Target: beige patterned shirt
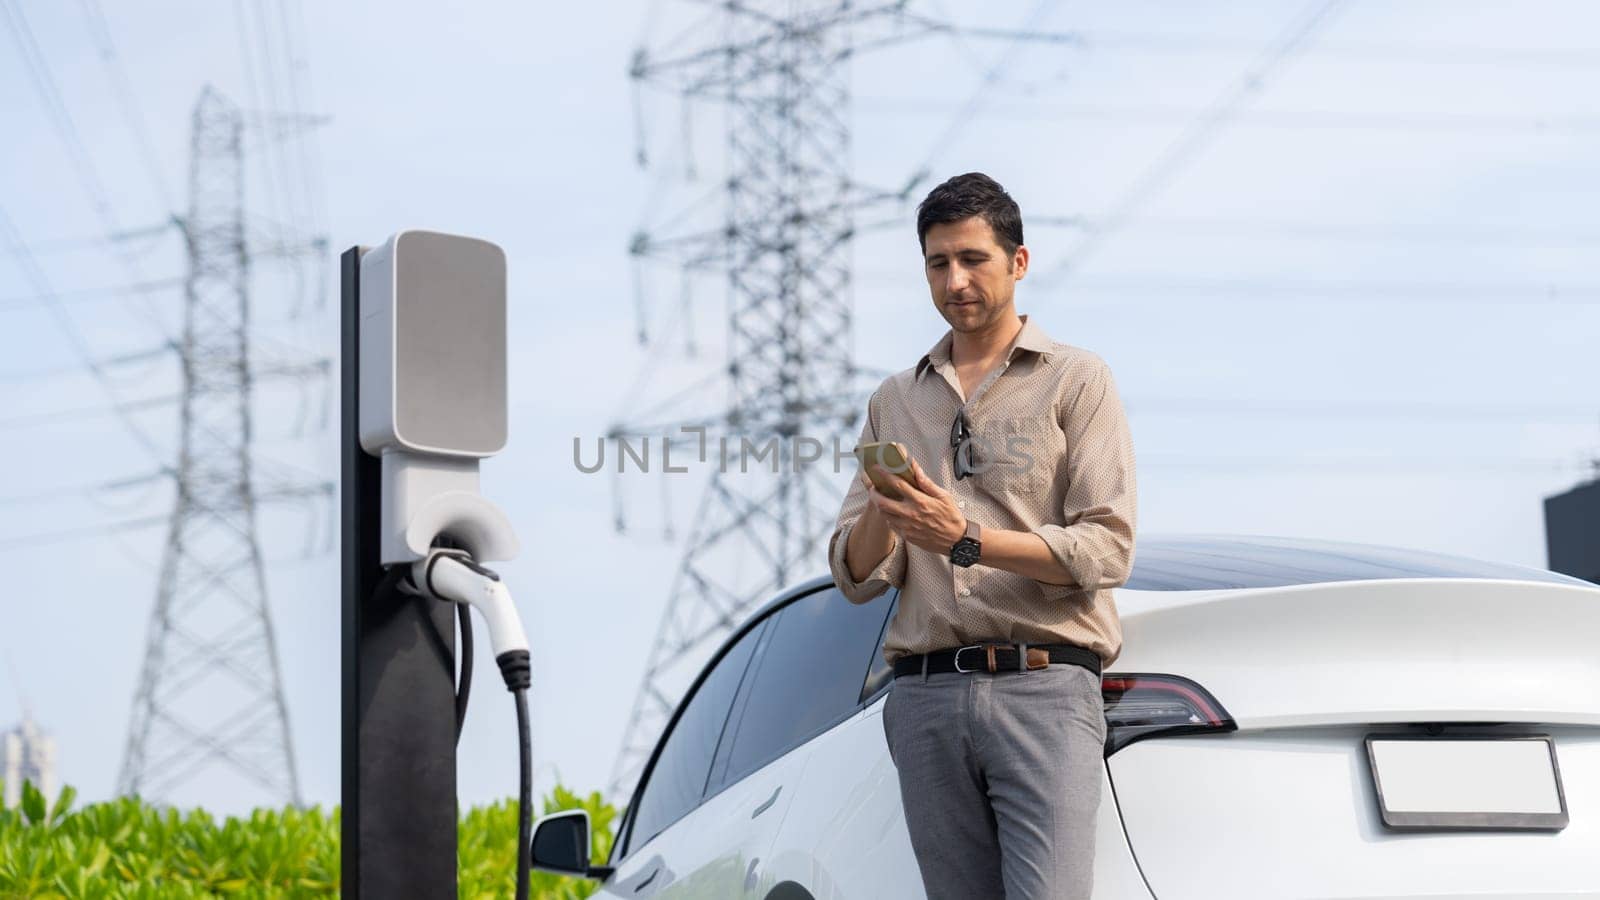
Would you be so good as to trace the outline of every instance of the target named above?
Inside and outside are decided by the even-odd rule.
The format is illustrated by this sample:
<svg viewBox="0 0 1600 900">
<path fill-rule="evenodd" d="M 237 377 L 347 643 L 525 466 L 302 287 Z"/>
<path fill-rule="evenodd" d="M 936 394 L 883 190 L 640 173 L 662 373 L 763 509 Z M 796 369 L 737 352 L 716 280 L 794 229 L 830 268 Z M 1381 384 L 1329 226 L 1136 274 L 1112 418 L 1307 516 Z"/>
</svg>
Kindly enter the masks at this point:
<svg viewBox="0 0 1600 900">
<path fill-rule="evenodd" d="M 860 441 L 900 441 L 933 481 L 952 494 L 967 517 L 985 528 L 1034 531 L 1072 575 L 1072 584 L 1056 585 L 979 563 L 967 568 L 953 566 L 946 555 L 927 551 L 894 537 L 892 551 L 862 582 L 852 582 L 845 558 L 848 535 L 869 502 L 860 478 L 853 478 L 828 547 L 830 567 L 836 584 L 852 603 L 866 603 L 892 587 L 903 589 L 883 646 L 884 659 L 987 641 L 1076 644 L 1096 651 L 1108 668 L 1120 654 L 1123 637 L 1111 589 L 1126 582 L 1133 561 L 1136 514 L 1135 460 L 1127 422 L 1109 366 L 1094 352 L 1054 341 L 1024 315 L 1023 326 L 1004 360 L 967 399 L 950 358 L 952 336 L 949 332 L 912 368 L 889 377 L 872 395 Z M 974 435 L 973 462 L 979 473 L 956 481 L 950 439 L 953 421 L 964 405 Z"/>
</svg>

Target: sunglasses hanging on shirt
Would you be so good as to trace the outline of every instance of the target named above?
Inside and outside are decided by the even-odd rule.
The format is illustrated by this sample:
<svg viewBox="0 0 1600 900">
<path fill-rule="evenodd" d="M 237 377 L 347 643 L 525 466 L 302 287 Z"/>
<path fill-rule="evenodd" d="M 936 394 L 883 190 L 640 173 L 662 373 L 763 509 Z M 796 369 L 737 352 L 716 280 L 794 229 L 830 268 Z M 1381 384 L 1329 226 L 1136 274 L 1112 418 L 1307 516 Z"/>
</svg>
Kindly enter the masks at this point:
<svg viewBox="0 0 1600 900">
<path fill-rule="evenodd" d="M 973 433 L 963 407 L 958 412 L 952 424 L 950 436 L 950 444 L 953 449 L 954 476 L 957 481 L 977 473 L 972 460 Z"/>
</svg>

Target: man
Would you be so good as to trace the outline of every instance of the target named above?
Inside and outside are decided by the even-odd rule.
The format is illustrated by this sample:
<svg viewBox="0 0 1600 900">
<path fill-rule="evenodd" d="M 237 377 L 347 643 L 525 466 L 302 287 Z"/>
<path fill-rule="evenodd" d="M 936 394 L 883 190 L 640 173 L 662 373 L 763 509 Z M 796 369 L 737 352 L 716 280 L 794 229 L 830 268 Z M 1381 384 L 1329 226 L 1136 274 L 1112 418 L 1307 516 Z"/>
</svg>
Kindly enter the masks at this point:
<svg viewBox="0 0 1600 900">
<path fill-rule="evenodd" d="M 1121 653 L 1121 632 L 1111 589 L 1125 582 L 1133 559 L 1136 497 L 1133 450 L 1118 392 L 1106 363 L 1093 352 L 1051 340 L 1037 324 L 1014 311 L 1014 292 L 1029 264 L 1018 206 L 992 178 L 971 172 L 938 185 L 918 208 L 917 229 L 932 301 L 951 329 L 916 365 L 889 378 L 872 394 L 861 442 L 901 441 L 911 456 L 909 477 L 894 500 L 873 487 L 865 470 L 847 493 L 829 549 L 832 577 L 851 603 L 866 603 L 892 586 L 902 592 L 882 649 L 896 676 L 883 713 L 883 727 L 898 774 L 907 826 L 929 898 L 1089 898 L 1097 809 L 1100 802 L 1105 724 L 1099 672 Z"/>
</svg>

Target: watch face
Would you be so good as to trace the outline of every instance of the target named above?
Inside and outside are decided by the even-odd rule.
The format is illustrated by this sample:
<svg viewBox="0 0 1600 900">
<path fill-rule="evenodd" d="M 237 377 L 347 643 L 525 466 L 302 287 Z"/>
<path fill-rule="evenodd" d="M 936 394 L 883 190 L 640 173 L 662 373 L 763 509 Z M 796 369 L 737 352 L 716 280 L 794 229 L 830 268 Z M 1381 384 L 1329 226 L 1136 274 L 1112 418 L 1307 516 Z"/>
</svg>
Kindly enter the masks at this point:
<svg viewBox="0 0 1600 900">
<path fill-rule="evenodd" d="M 969 538 L 963 538 L 953 546 L 951 553 L 951 560 L 953 564 L 964 567 L 974 565 L 980 557 L 980 546 L 978 542 L 973 541 Z"/>
</svg>

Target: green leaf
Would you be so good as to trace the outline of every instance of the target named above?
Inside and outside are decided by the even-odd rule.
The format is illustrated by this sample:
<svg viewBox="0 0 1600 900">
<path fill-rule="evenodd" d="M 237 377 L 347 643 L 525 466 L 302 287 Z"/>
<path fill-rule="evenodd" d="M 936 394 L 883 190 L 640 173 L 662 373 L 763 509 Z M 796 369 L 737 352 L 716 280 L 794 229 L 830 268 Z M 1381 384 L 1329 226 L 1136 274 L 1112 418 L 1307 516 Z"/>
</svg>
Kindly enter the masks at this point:
<svg viewBox="0 0 1600 900">
<path fill-rule="evenodd" d="M 22 786 L 21 807 L 24 815 L 30 824 L 41 825 L 46 822 L 46 802 L 44 796 L 32 782 L 25 780 Z"/>
<path fill-rule="evenodd" d="M 70 786 L 64 786 L 60 791 L 56 800 L 49 811 L 48 818 L 51 824 L 60 822 L 68 813 L 76 797 L 76 789 Z"/>
</svg>

